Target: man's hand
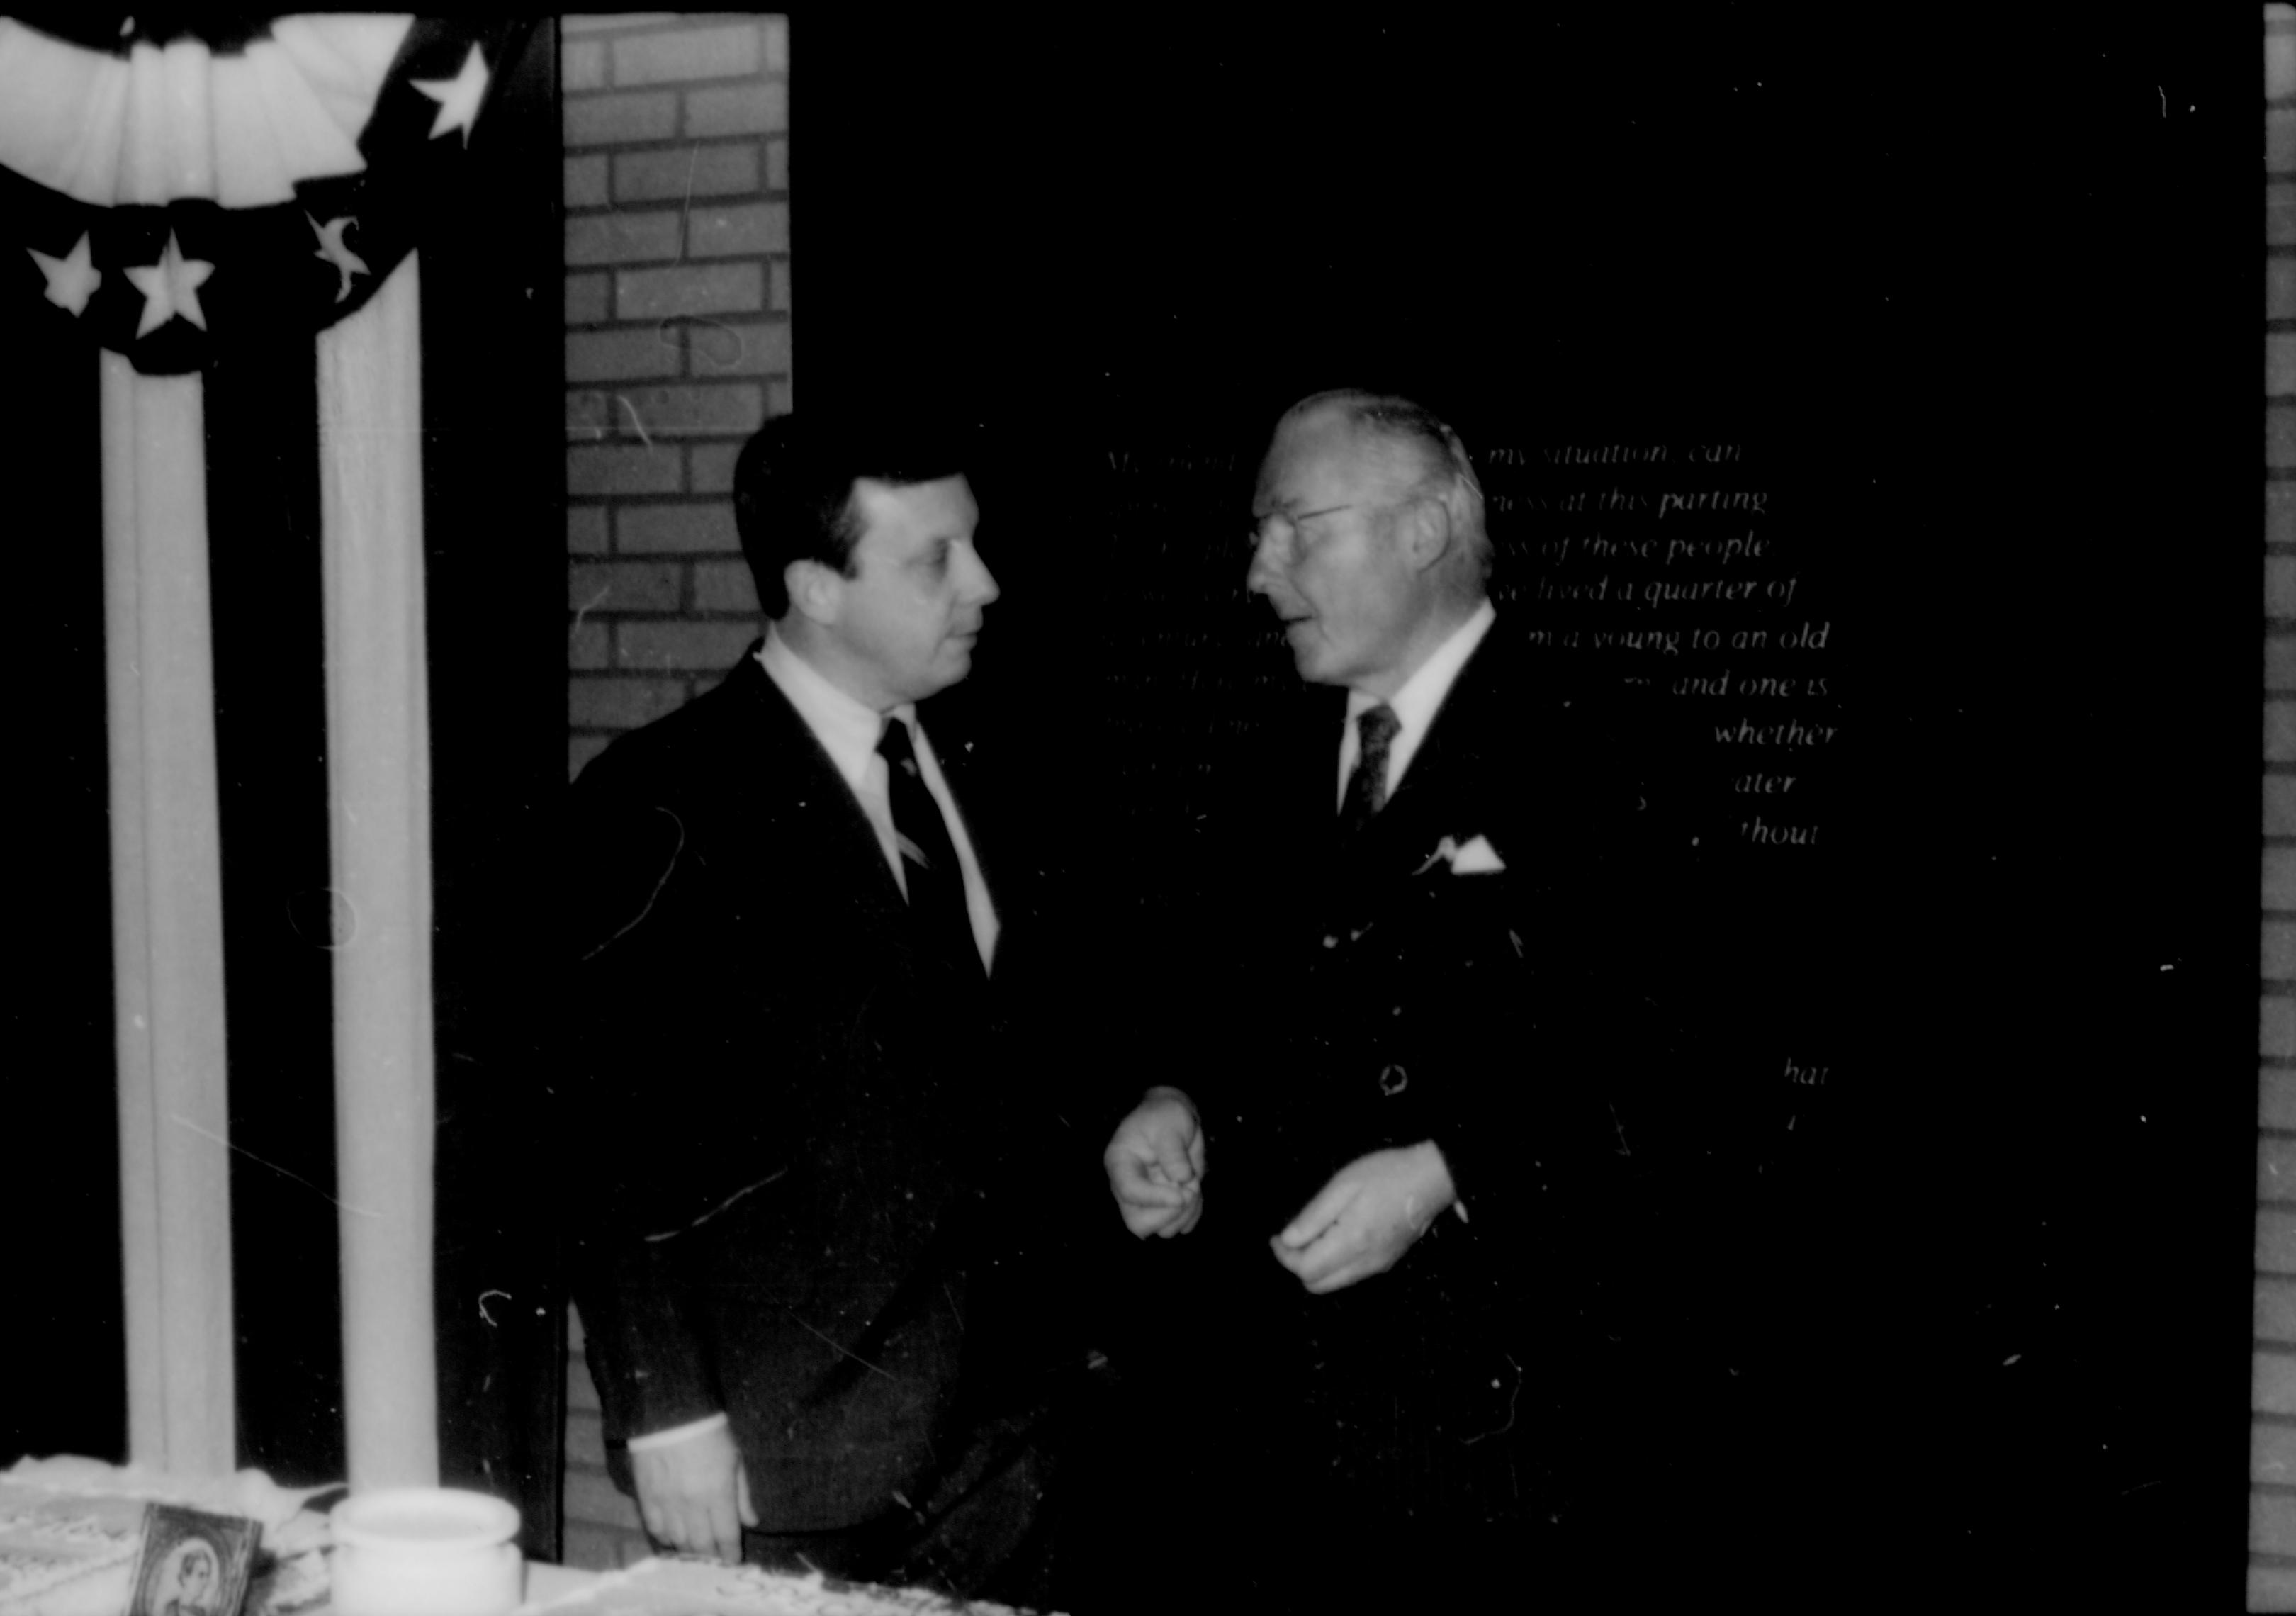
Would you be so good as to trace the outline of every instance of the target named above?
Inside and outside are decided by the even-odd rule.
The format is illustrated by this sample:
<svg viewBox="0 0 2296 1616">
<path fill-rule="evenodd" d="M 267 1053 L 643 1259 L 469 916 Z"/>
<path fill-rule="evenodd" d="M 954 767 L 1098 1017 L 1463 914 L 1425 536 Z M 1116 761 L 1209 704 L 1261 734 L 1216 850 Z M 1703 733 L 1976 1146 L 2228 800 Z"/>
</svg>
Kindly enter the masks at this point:
<svg viewBox="0 0 2296 1616">
<path fill-rule="evenodd" d="M 1411 1147 L 1373 1152 L 1342 1168 L 1270 1244 L 1278 1261 L 1299 1276 L 1310 1294 L 1324 1294 L 1392 1268 L 1438 1216 L 1456 1199 L 1454 1185 L 1440 1151 L 1431 1140 Z"/>
<path fill-rule="evenodd" d="M 741 1527 L 758 1525 L 744 1470 L 729 1428 L 721 1424 L 661 1446 L 631 1449 L 630 1456 L 644 1526 L 656 1539 L 685 1553 L 715 1556 L 730 1564 L 742 1560 Z"/>
<path fill-rule="evenodd" d="M 1205 1144 L 1196 1112 L 1185 1094 L 1175 1088 L 1161 1086 L 1152 1088 L 1117 1128 L 1103 1154 L 1111 1189 L 1128 1229 L 1141 1239 L 1153 1233 L 1168 1238 L 1193 1229 L 1201 1214 L 1201 1185 L 1205 1174 Z"/>
</svg>

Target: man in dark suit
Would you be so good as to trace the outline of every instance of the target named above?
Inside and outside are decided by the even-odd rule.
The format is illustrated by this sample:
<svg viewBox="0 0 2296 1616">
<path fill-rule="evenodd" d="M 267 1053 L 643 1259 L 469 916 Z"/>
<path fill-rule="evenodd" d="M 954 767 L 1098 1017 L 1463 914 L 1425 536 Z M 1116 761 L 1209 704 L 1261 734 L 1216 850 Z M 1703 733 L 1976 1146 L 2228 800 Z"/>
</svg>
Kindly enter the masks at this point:
<svg viewBox="0 0 2296 1616">
<path fill-rule="evenodd" d="M 1153 1088 L 1115 1131 L 1104 1160 L 1125 1223 L 1138 1236 L 1197 1234 L 1188 1329 L 1165 1335 L 1165 1355 L 1197 1360 L 1176 1393 L 1224 1443 L 1194 1482 L 1226 1495 L 1207 1518 L 1253 1521 L 1261 1603 L 1316 1604 L 1398 1576 L 1408 1592 L 1540 1563 L 1538 1534 L 1575 1538 L 1590 1555 L 1622 1390 L 1621 1246 L 1636 1221 L 1622 1135 L 1605 1097 L 1611 1066 L 1663 1032 L 1628 962 L 1646 911 L 1630 899 L 1620 841 L 1640 802 L 1593 710 L 1536 677 L 1488 601 L 1482 496 L 1456 434 L 1405 400 L 1339 392 L 1309 398 L 1283 417 L 1258 479 L 1250 586 L 1277 611 L 1307 691 L 1287 734 L 1257 739 L 1229 788 L 1231 833 L 1199 854 L 1234 969 L 1206 991 L 1239 1007 L 1244 1035 L 1228 1061 L 1194 1085 Z"/>
<path fill-rule="evenodd" d="M 1046 1119 L 1010 1061 L 1000 992 L 1023 961 L 1042 908 L 1043 855 L 1000 810 L 986 753 L 938 694 L 964 678 L 996 586 L 975 543 L 979 513 L 956 443 L 922 424 L 819 427 L 784 416 L 758 433 L 736 464 L 736 519 L 771 628 L 716 689 L 606 750 L 575 786 L 568 1099 L 588 1204 L 575 1284 L 616 1466 L 655 1540 L 685 1551 L 819 1566 L 843 1575 L 1027 1597 L 1048 1455 L 1043 1384 L 1068 1348 L 1025 1315 L 1015 1162 L 1046 1156 Z"/>
</svg>

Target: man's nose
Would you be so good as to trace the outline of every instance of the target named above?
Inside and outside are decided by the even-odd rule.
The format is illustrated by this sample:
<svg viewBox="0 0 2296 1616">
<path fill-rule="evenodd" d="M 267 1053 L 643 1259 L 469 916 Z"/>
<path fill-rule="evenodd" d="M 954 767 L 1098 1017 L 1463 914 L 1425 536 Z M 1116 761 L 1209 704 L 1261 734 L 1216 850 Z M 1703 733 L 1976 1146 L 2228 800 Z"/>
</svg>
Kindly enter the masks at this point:
<svg viewBox="0 0 2296 1616">
<path fill-rule="evenodd" d="M 968 573 L 964 580 L 967 596 L 974 604 L 984 607 L 1000 596 L 1001 589 L 977 550 L 967 545 L 962 552 L 968 563 Z"/>
<path fill-rule="evenodd" d="M 1272 537 L 1259 539 L 1255 546 L 1246 578 L 1247 592 L 1267 594 L 1280 576 L 1282 569 L 1275 553 L 1275 540 Z"/>
</svg>

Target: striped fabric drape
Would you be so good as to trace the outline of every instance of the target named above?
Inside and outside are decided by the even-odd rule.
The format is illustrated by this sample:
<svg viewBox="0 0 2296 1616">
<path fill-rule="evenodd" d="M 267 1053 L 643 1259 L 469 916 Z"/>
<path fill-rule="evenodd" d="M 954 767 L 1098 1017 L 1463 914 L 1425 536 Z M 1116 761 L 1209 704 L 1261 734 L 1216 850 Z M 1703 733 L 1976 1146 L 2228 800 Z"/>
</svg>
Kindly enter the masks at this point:
<svg viewBox="0 0 2296 1616">
<path fill-rule="evenodd" d="M 215 419 L 216 369 L 284 341 L 315 345 L 329 790 L 331 947 L 348 1470 L 358 1485 L 436 1481 L 439 1470 L 432 1298 L 433 1038 L 420 299 L 414 247 L 463 176 L 493 73 L 536 25 L 352 15 L 228 20 L 207 35 L 171 15 L 79 33 L 0 19 L 0 206 L 25 318 L 69 323 L 100 351 L 116 1028 L 130 1457 L 185 1476 L 228 1472 L 246 1456 L 234 1353 L 250 1232 L 233 1224 L 234 1159 L 297 1177 L 233 1140 L 234 1039 L 226 1009 L 263 1002 L 228 977 L 224 807 L 249 784 L 219 778 L 215 537 L 246 556 L 251 535 L 210 496 L 210 457 L 249 423 Z"/>
</svg>

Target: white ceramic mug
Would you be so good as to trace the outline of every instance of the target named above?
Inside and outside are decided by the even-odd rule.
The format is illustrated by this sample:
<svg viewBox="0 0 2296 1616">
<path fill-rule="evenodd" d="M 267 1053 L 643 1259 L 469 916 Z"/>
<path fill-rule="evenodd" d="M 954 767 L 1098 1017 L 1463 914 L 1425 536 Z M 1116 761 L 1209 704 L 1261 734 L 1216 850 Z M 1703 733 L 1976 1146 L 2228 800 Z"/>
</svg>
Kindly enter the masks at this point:
<svg viewBox="0 0 2296 1616">
<path fill-rule="evenodd" d="M 334 1543 L 331 1568 L 332 1616 L 504 1616 L 521 1602 L 521 1559 L 513 1539 L 521 1519 L 514 1505 L 478 1492 L 444 1489 L 404 1488 L 353 1494 L 330 1512 Z"/>
</svg>

